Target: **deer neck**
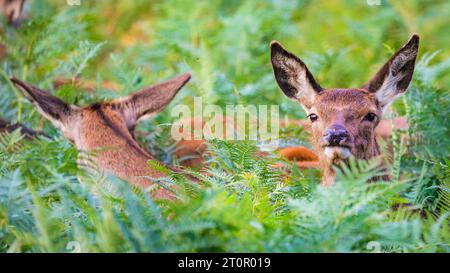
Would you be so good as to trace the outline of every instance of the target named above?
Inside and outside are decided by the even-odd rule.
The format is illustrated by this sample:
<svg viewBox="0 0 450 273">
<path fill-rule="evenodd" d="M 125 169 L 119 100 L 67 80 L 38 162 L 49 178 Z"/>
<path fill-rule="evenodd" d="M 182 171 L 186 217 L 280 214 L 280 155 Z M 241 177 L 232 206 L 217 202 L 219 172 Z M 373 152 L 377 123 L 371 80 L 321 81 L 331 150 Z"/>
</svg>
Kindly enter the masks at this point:
<svg viewBox="0 0 450 273">
<path fill-rule="evenodd" d="M 130 182 L 133 185 L 142 188 L 146 188 L 155 184 L 155 179 L 162 178 L 168 175 L 158 171 L 154 170 L 148 165 L 148 161 L 154 159 L 146 150 L 142 148 L 134 138 L 126 126 L 121 123 L 119 118 L 113 115 L 106 110 L 100 109 L 96 109 L 88 115 L 92 115 L 92 119 L 83 125 L 82 131 L 87 132 L 81 145 L 83 151 L 79 158 L 78 163 L 82 166 L 98 170 L 106 174 L 110 173 Z M 158 197 L 167 198 L 170 193 L 166 189 L 153 195 Z"/>
</svg>

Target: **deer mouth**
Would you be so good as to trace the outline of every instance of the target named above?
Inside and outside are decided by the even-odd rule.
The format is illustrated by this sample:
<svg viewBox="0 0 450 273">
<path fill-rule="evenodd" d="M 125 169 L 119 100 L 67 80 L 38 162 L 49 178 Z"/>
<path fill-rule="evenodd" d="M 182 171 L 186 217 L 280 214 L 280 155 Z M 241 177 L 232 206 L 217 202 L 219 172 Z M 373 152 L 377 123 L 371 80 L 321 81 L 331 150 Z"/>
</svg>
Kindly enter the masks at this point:
<svg viewBox="0 0 450 273">
<path fill-rule="evenodd" d="M 332 161 L 334 161 L 338 159 L 347 159 L 352 155 L 351 152 L 351 148 L 348 146 L 332 146 L 326 145 L 328 146 L 324 146 L 324 150 L 326 157 Z"/>
</svg>

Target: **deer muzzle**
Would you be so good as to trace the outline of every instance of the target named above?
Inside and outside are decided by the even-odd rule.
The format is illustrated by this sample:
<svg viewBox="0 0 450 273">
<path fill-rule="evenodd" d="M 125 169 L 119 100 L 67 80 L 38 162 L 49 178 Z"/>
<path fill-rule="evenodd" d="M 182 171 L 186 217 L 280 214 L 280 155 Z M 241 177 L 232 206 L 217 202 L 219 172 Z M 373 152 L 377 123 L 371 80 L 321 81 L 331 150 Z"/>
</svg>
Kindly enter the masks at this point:
<svg viewBox="0 0 450 273">
<path fill-rule="evenodd" d="M 327 158 L 333 161 L 337 159 L 348 159 L 351 155 L 351 137 L 348 131 L 341 125 L 335 125 L 327 129 L 324 134 L 322 139 L 323 143 L 324 151 Z"/>
</svg>

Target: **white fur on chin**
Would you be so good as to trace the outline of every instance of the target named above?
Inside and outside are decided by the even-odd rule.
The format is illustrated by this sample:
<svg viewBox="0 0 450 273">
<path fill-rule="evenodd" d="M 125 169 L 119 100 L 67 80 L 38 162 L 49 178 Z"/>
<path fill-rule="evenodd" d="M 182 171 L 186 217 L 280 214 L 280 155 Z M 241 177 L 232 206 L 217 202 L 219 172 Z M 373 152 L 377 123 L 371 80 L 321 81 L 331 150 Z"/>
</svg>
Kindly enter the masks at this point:
<svg viewBox="0 0 450 273">
<path fill-rule="evenodd" d="M 346 159 L 350 157 L 351 155 L 351 153 L 349 149 L 345 147 L 333 146 L 334 147 L 329 146 L 331 147 L 325 147 L 325 154 L 328 158 L 332 160 L 340 158 L 341 159 Z"/>
</svg>

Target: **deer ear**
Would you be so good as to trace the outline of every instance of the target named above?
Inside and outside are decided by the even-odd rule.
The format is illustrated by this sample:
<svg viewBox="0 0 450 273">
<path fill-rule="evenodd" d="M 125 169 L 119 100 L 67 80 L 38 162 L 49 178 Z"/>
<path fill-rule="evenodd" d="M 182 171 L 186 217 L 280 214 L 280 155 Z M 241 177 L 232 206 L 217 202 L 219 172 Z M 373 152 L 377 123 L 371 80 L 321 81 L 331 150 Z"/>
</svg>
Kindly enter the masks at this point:
<svg viewBox="0 0 450 273">
<path fill-rule="evenodd" d="M 191 79 L 191 73 L 185 73 L 175 78 L 143 89 L 127 97 L 122 98 L 112 103 L 117 103 L 119 109 L 121 109 L 126 121 L 128 128 L 133 128 L 138 121 L 146 118 L 164 109 L 172 100 L 181 88 Z"/>
<path fill-rule="evenodd" d="M 415 65 L 415 61 L 418 53 L 419 41 L 419 37 L 417 34 L 413 34 L 407 43 L 394 54 L 391 58 L 375 75 L 370 81 L 362 87 L 370 92 L 374 93 L 382 108 L 384 108 L 394 101 L 396 96 L 406 91 L 409 85 L 413 75 Z"/>
<path fill-rule="evenodd" d="M 313 77 L 306 66 L 298 57 L 284 49 L 281 44 L 276 41 L 270 43 L 271 55 L 271 61 L 273 68 L 275 77 L 278 84 L 287 97 L 298 101 L 307 109 L 311 108 L 314 101 L 314 97 L 323 90 Z"/>
<path fill-rule="evenodd" d="M 14 77 L 10 79 L 13 84 L 32 102 L 37 109 L 39 113 L 49 120 L 53 125 L 62 130 L 65 130 L 69 121 L 71 116 L 78 112 L 78 107 L 66 103 L 60 99 L 54 96 L 50 93 L 42 90 L 34 86 L 28 84 Z"/>
</svg>

